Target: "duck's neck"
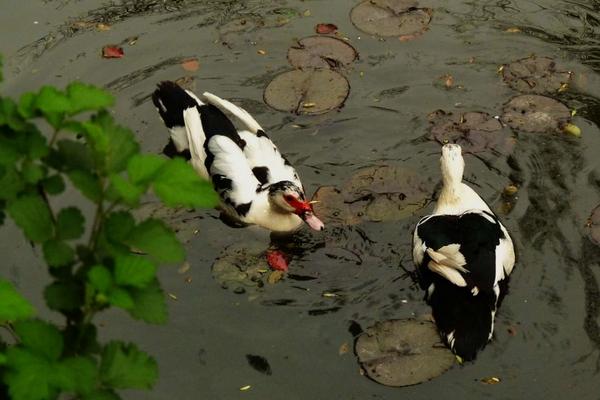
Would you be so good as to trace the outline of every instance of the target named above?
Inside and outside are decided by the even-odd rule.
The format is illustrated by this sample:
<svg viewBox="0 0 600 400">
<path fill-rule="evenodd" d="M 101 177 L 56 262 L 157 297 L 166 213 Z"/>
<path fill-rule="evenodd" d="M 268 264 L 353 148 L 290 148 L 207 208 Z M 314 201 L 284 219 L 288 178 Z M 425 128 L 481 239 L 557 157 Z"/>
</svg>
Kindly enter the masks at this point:
<svg viewBox="0 0 600 400">
<path fill-rule="evenodd" d="M 460 160 L 441 157 L 441 166 L 443 186 L 439 196 L 436 209 L 441 210 L 450 209 L 456 207 L 461 201 L 463 193 L 463 186 L 462 181 L 464 169 L 464 165 L 462 162 L 462 157 Z"/>
</svg>

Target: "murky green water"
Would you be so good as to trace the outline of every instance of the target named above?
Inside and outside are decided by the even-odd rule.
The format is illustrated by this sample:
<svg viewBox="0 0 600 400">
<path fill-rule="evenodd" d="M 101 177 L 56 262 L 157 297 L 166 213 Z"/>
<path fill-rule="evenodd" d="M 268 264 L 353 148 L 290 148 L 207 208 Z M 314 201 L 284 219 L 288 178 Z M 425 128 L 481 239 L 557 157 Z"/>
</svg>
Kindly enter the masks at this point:
<svg viewBox="0 0 600 400">
<path fill-rule="evenodd" d="M 565 135 L 519 134 L 511 157 L 490 157 L 487 167 L 479 158 L 467 156 L 466 178 L 497 211 L 501 208 L 503 187 L 514 182 L 522 185 L 513 210 L 502 217 L 513 236 L 520 255 L 508 295 L 496 319 L 496 337 L 474 364 L 458 367 L 428 383 L 401 389 L 386 388 L 362 377 L 352 352 L 340 356 L 339 347 L 354 340 L 348 329 L 353 320 L 365 327 L 379 320 L 423 315 L 429 311 L 420 293 L 399 265 L 412 269 L 410 232 L 420 215 L 394 223 L 367 223 L 353 228 L 329 228 L 322 234 L 302 233 L 304 251 L 291 263 L 291 273 L 318 278 L 310 280 L 286 279 L 255 295 L 235 294 L 220 287 L 211 275 L 210 265 L 224 248 L 238 241 L 257 241 L 268 247 L 269 235 L 257 228 L 232 229 L 219 222 L 215 212 L 200 212 L 199 233 L 188 242 L 190 272 L 180 275 L 175 268 L 161 270 L 164 289 L 178 297 L 170 302 L 170 324 L 158 327 L 138 324 L 119 312 L 101 315 L 103 336 L 131 338 L 159 359 L 161 379 L 152 393 L 127 393 L 127 399 L 371 399 L 491 398 L 600 399 L 600 250 L 588 242 L 584 232 L 587 217 L 600 200 L 600 79 L 600 2 L 552 0 L 438 1 L 421 2 L 435 9 L 429 31 L 415 41 L 377 40 L 353 28 L 348 16 L 354 1 L 141 1 L 110 4 L 96 0 L 3 1 L 0 7 L 1 50 L 5 59 L 4 94 L 16 95 L 48 83 L 61 86 L 76 78 L 109 88 L 118 98 L 115 110 L 118 120 L 134 129 L 147 152 L 160 152 L 167 136 L 148 97 L 157 81 L 194 75 L 197 91 L 207 90 L 239 102 L 252 112 L 298 169 L 310 194 L 319 186 L 340 183 L 361 167 L 387 163 L 417 170 L 433 187 L 438 179 L 439 144 L 418 139 L 428 132 L 427 114 L 440 108 L 450 111 L 484 111 L 496 116 L 515 92 L 503 84 L 496 72 L 499 65 L 534 54 L 548 56 L 576 73 L 578 89 L 558 97 L 577 113 L 573 121 L 584 131 L 581 140 Z M 346 74 L 352 90 L 344 108 L 319 117 L 298 117 L 270 110 L 262 101 L 262 90 L 274 75 L 289 68 L 284 56 L 295 38 L 311 35 L 317 22 L 334 22 L 360 53 L 360 59 Z M 11 226 L 0 229 L 0 251 L 11 256 L 3 261 L 2 271 L 39 305 L 41 289 L 48 280 L 39 254 L 34 254 Z M 263 18 L 274 23 L 291 9 L 311 16 L 293 16 L 282 26 L 267 27 L 227 35 L 225 46 L 217 28 L 235 18 Z M 104 44 L 119 43 L 130 37 L 139 37 L 135 45 L 124 44 L 125 58 L 118 60 L 101 59 L 100 50 Z M 260 374 L 247 363 L 246 353 L 267 358 L 273 375 Z M 75 21 L 103 22 L 112 26 L 107 32 L 72 27 Z M 433 82 L 448 73 L 462 89 L 446 90 Z M 185 57 L 199 57 L 200 69 L 191 74 L 179 65 Z M 501 384 L 483 385 L 480 378 L 498 376 Z M 337 292 L 339 297 L 322 297 L 322 292 Z M 71 202 L 68 195 L 58 200 L 62 205 Z M 238 391 L 244 385 L 253 385 L 247 392 Z M 505 32 L 516 26 L 521 32 Z"/>
</svg>

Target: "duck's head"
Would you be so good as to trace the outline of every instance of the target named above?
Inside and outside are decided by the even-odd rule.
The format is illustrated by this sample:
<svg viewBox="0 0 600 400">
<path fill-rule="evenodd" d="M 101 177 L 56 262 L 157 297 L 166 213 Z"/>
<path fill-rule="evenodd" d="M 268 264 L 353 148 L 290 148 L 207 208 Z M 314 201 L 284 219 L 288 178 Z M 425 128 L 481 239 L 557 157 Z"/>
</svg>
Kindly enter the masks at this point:
<svg viewBox="0 0 600 400">
<path fill-rule="evenodd" d="M 465 163 L 462 154 L 461 147 L 456 144 L 447 144 L 442 147 L 442 155 L 440 160 L 441 164 L 441 169 L 444 180 L 461 183 L 463 175 Z"/>
<path fill-rule="evenodd" d="M 303 190 L 294 183 L 290 181 L 280 181 L 269 186 L 269 201 L 272 208 L 282 213 L 292 213 L 297 215 L 310 227 L 315 230 L 319 231 L 324 229 L 324 225 L 322 221 L 314 215 L 314 213 L 311 202 L 306 200 Z"/>
</svg>

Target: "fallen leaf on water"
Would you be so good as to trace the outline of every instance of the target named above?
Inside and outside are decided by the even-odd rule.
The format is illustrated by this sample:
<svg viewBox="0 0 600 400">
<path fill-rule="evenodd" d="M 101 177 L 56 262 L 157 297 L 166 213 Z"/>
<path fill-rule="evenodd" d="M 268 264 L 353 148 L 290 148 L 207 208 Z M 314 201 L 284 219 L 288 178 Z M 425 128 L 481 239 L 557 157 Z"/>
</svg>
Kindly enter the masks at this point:
<svg viewBox="0 0 600 400">
<path fill-rule="evenodd" d="M 562 83 L 557 91 L 560 93 L 565 91 L 568 90 L 568 85 L 569 87 L 568 83 Z"/>
<path fill-rule="evenodd" d="M 178 270 L 179 275 L 180 274 L 183 274 L 190 270 L 191 264 L 187 261 L 185 261 Z"/>
<path fill-rule="evenodd" d="M 260 55 L 265 55 L 267 54 L 266 50 L 261 49 L 256 52 Z"/>
<path fill-rule="evenodd" d="M 186 277 L 185 280 L 186 283 L 190 283 L 192 282 L 192 278 L 190 277 Z"/>
<path fill-rule="evenodd" d="M 576 115 L 577 114 L 577 110 L 573 109 L 571 112 L 571 115 L 572 117 Z"/>
<path fill-rule="evenodd" d="M 496 377 L 487 377 L 481 379 L 481 382 L 487 384 L 496 384 L 500 383 L 500 379 Z"/>
<path fill-rule="evenodd" d="M 96 30 L 101 31 L 109 31 L 111 28 L 111 26 L 103 23 L 100 23 L 96 25 Z"/>
<path fill-rule="evenodd" d="M 268 250 L 267 253 L 267 261 L 270 267 L 275 270 L 282 271 L 288 271 L 288 261 L 283 253 L 279 251 L 275 250 Z"/>
<path fill-rule="evenodd" d="M 302 106 L 305 108 L 311 108 L 316 106 L 316 103 L 312 102 L 307 102 L 302 104 Z"/>
<path fill-rule="evenodd" d="M 240 387 L 239 391 L 240 390 L 241 391 L 246 391 L 250 389 L 251 387 L 251 385 L 247 385 Z"/>
<path fill-rule="evenodd" d="M 518 189 L 515 185 L 508 185 L 504 190 L 504 194 L 508 196 L 511 196 L 517 193 Z"/>
<path fill-rule="evenodd" d="M 178 299 L 176 295 L 172 293 L 168 293 L 168 295 L 171 299 L 175 300 L 179 300 Z"/>
<path fill-rule="evenodd" d="M 571 123 L 568 123 L 563 126 L 563 130 L 564 132 L 574 136 L 577 137 L 581 137 L 581 129 L 577 126 Z"/>
<path fill-rule="evenodd" d="M 124 56 L 124 52 L 122 48 L 118 46 L 114 45 L 107 45 L 102 48 L 102 57 L 105 58 L 121 58 Z"/>
<path fill-rule="evenodd" d="M 455 354 L 455 357 L 459 365 L 462 365 L 464 362 L 463 358 L 458 355 Z"/>
<path fill-rule="evenodd" d="M 194 58 L 184 60 L 181 64 L 182 68 L 187 71 L 192 72 L 196 71 L 198 70 L 200 65 L 198 59 Z"/>
<path fill-rule="evenodd" d="M 327 293 L 323 293 L 322 296 L 325 297 L 330 298 L 337 297 L 338 295 L 334 293 L 330 293 L 326 292 Z"/>
<path fill-rule="evenodd" d="M 348 353 L 350 349 L 348 342 L 344 342 L 340 347 L 338 353 L 339 355 L 343 355 Z"/>
<path fill-rule="evenodd" d="M 270 273 L 267 279 L 267 282 L 270 284 L 274 284 L 281 280 L 284 274 L 285 273 L 281 270 L 275 270 Z"/>
<path fill-rule="evenodd" d="M 311 15 L 311 11 L 308 9 L 307 9 L 303 12 L 303 16 L 306 17 L 312 16 Z"/>
<path fill-rule="evenodd" d="M 521 29 L 517 27 L 510 27 L 505 30 L 505 32 L 510 33 L 517 33 L 521 32 Z"/>
<path fill-rule="evenodd" d="M 126 42 L 131 46 L 136 44 L 138 40 L 138 37 L 136 36 L 132 36 L 134 37 L 130 37 L 126 39 L 125 38 L 125 43 Z"/>
<path fill-rule="evenodd" d="M 452 75 L 448 74 L 445 75 L 441 78 L 444 79 L 444 86 L 447 88 L 452 88 L 454 84 L 454 79 Z"/>
<path fill-rule="evenodd" d="M 327 23 L 320 23 L 316 25 L 315 29 L 316 33 L 321 34 L 331 34 L 337 32 L 338 28 L 335 24 Z"/>
</svg>

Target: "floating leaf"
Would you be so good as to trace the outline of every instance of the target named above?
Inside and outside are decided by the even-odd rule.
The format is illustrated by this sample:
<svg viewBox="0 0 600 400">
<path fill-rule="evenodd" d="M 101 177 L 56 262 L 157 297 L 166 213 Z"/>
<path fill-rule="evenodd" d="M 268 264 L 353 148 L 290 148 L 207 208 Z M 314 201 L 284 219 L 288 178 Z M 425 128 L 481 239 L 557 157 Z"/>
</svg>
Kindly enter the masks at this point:
<svg viewBox="0 0 600 400">
<path fill-rule="evenodd" d="M 430 380 L 446 372 L 455 362 L 455 356 L 441 342 L 438 332 L 434 324 L 428 321 L 404 320 L 391 320 L 376 323 L 359 336 L 355 345 L 355 350 L 362 368 L 369 377 L 379 383 L 389 386 L 406 386 L 416 384 Z"/>
<path fill-rule="evenodd" d="M 417 36 L 427 30 L 431 19 L 432 10 L 428 8 L 418 8 L 418 1 L 408 0 L 366 0 L 359 4 L 353 8 L 350 15 L 352 23 L 360 30 L 372 35 L 387 37 L 398 36 L 396 37 L 412 38 Z"/>
<path fill-rule="evenodd" d="M 532 56 L 530 57 L 518 60 L 503 66 L 502 71 L 503 80 L 512 88 L 520 92 L 540 94 L 558 92 L 566 90 L 571 79 L 571 72 L 558 70 L 556 63 L 553 59 L 546 57 L 540 57 Z"/>
<path fill-rule="evenodd" d="M 509 129 L 505 128 L 497 119 L 487 113 L 479 112 L 468 112 L 461 114 L 455 114 L 441 110 L 437 110 L 428 115 L 428 119 L 430 123 L 430 129 L 428 138 L 441 144 L 452 143 L 458 144 L 462 147 L 463 151 L 474 154 L 479 153 L 483 155 L 496 154 L 508 155 L 512 152 L 515 142 Z"/>
<path fill-rule="evenodd" d="M 351 225 L 366 221 L 392 221 L 409 217 L 426 205 L 432 191 L 416 172 L 395 166 L 377 166 L 359 170 L 347 181 L 341 189 L 329 186 L 319 188 L 312 199 L 320 201 L 314 205 L 315 213 L 327 222 Z"/>
<path fill-rule="evenodd" d="M 358 58 L 358 54 L 354 47 L 342 40 L 333 37 L 321 36 L 312 36 L 298 40 L 297 44 L 289 48 L 287 56 L 288 61 L 293 67 L 300 68 L 339 68 L 350 64 Z"/>
<path fill-rule="evenodd" d="M 182 61 L 181 65 L 184 70 L 190 72 L 194 72 L 198 70 L 200 66 L 200 64 L 197 58 L 190 58 L 183 61 Z"/>
<path fill-rule="evenodd" d="M 528 132 L 561 132 L 564 124 L 569 123 L 571 118 L 569 109 L 563 104 L 551 98 L 538 95 L 521 95 L 513 98 L 503 106 L 503 110 L 502 121 L 508 124 L 511 128 Z"/>
<path fill-rule="evenodd" d="M 581 137 L 581 130 L 578 126 L 571 123 L 567 123 L 562 125 L 562 131 L 566 133 L 576 137 Z"/>
<path fill-rule="evenodd" d="M 102 48 L 102 57 L 105 58 L 121 58 L 124 56 L 124 52 L 122 48 L 117 45 L 107 45 Z"/>
<path fill-rule="evenodd" d="M 350 87 L 346 77 L 336 72 L 328 70 L 293 70 L 276 76 L 265 89 L 264 99 L 267 104 L 276 110 L 311 115 L 322 114 L 341 107 L 349 94 Z M 303 107 L 305 103 L 312 104 L 310 108 Z"/>
<path fill-rule="evenodd" d="M 320 23 L 316 25 L 315 29 L 316 33 L 321 34 L 329 34 L 336 33 L 338 29 L 338 28 L 335 24 L 327 23 Z"/>
</svg>

